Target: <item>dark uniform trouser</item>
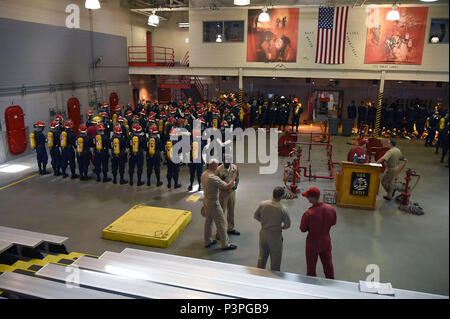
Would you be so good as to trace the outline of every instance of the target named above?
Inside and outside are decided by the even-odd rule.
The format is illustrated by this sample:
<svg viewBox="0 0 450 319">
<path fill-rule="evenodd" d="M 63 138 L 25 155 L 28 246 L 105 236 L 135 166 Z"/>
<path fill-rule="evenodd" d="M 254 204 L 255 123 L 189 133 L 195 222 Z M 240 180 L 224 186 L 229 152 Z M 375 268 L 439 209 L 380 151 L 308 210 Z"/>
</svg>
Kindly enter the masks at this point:
<svg viewBox="0 0 450 319">
<path fill-rule="evenodd" d="M 48 156 L 45 147 L 39 147 L 37 148 L 36 149 L 37 157 L 38 167 L 39 165 L 39 170 L 41 170 L 41 164 L 43 170 L 47 164 L 48 160 Z"/>
<path fill-rule="evenodd" d="M 61 153 L 58 147 L 52 147 L 51 149 L 50 147 L 51 163 L 52 167 L 55 172 L 59 171 L 59 169 L 61 166 L 62 162 Z"/>
<path fill-rule="evenodd" d="M 106 179 L 107 176 L 109 155 L 108 152 L 99 152 L 95 153 L 94 158 L 95 173 L 98 177 L 100 174 L 101 171 Z"/>
<path fill-rule="evenodd" d="M 408 133 L 413 133 L 414 131 L 414 120 L 407 120 L 406 129 Z"/>
<path fill-rule="evenodd" d="M 200 187 L 201 183 L 201 177 L 203 169 L 203 164 L 201 163 L 189 163 L 190 181 L 190 182 L 192 185 L 195 178 L 195 175 L 197 175 L 197 180 Z"/>
<path fill-rule="evenodd" d="M 438 135 L 438 139 L 436 145 L 436 154 L 438 154 L 439 150 L 440 147 L 444 148 L 444 145 L 446 140 L 447 134 L 443 132 L 439 132 Z"/>
<path fill-rule="evenodd" d="M 154 169 L 157 182 L 160 182 L 160 171 L 161 159 L 158 157 L 152 158 L 148 157 L 147 160 L 147 180 L 150 181 L 153 169 Z"/>
<path fill-rule="evenodd" d="M 167 179 L 169 186 L 171 183 L 171 179 L 173 178 L 175 184 L 178 184 L 179 173 L 180 169 L 180 164 L 176 164 L 174 163 L 169 159 L 167 159 Z"/>
<path fill-rule="evenodd" d="M 127 159 L 127 154 L 125 153 L 117 155 L 113 155 L 111 160 L 112 164 L 112 174 L 115 179 L 117 175 L 117 171 L 119 170 L 119 173 L 122 180 L 125 170 L 125 166 Z"/>
<path fill-rule="evenodd" d="M 205 198 L 203 201 L 203 205 L 205 206 L 206 215 L 205 220 L 204 231 L 204 235 L 205 245 L 211 244 L 212 227 L 213 220 L 216 226 L 217 232 L 221 241 L 221 247 L 224 248 L 228 247 L 229 243 L 228 235 L 226 230 L 227 226 L 223 211 L 218 199 L 209 199 Z"/>
<path fill-rule="evenodd" d="M 143 170 L 144 158 L 144 154 L 141 152 L 136 155 L 130 154 L 129 163 L 129 169 L 130 181 L 132 178 L 134 173 L 134 169 L 137 164 L 137 175 L 139 179 L 142 175 Z"/>
<path fill-rule="evenodd" d="M 443 138 L 443 143 L 442 147 L 443 151 L 442 153 L 441 162 L 443 162 L 446 155 L 448 151 L 449 145 L 449 136 L 450 135 L 446 134 L 445 135 Z M 450 161 L 450 156 L 449 159 Z"/>
<path fill-rule="evenodd" d="M 424 131 L 425 122 L 416 122 L 416 129 L 419 135 L 419 137 L 421 137 Z"/>
<path fill-rule="evenodd" d="M 72 175 L 75 175 L 75 155 L 74 151 L 72 147 L 65 147 L 67 148 L 63 148 L 62 155 L 62 162 L 61 166 L 63 174 L 65 174 L 66 169 L 69 164 L 70 166 L 70 167 Z"/>
<path fill-rule="evenodd" d="M 259 254 L 257 266 L 259 268 L 265 269 L 268 258 L 270 255 L 271 266 L 270 270 L 278 271 L 280 270 L 282 255 L 283 242 L 283 238 L 281 233 L 261 229 L 259 236 Z"/>
<path fill-rule="evenodd" d="M 78 165 L 79 167 L 80 177 L 87 177 L 89 164 L 90 160 L 90 154 L 91 153 L 87 152 L 85 153 L 84 153 L 77 155 Z"/>
<path fill-rule="evenodd" d="M 298 116 L 294 116 L 292 119 L 292 131 L 295 126 L 296 130 L 297 132 L 298 130 L 299 123 L 300 119 L 300 116 L 296 117 Z"/>
<path fill-rule="evenodd" d="M 368 118 L 368 122 L 369 128 L 370 129 L 373 131 L 375 128 L 375 122 L 376 118 Z"/>
<path fill-rule="evenodd" d="M 332 255 L 331 250 L 328 250 L 320 252 L 312 249 L 307 246 L 306 247 L 307 273 L 308 276 L 316 276 L 316 265 L 319 256 L 322 263 L 325 276 L 329 279 L 334 279 L 334 269 L 332 261 Z"/>
<path fill-rule="evenodd" d="M 426 145 L 431 146 L 432 146 L 432 144 L 435 138 L 436 130 L 435 128 L 431 128 L 429 129 L 428 130 L 428 134 L 426 140 Z"/>
</svg>

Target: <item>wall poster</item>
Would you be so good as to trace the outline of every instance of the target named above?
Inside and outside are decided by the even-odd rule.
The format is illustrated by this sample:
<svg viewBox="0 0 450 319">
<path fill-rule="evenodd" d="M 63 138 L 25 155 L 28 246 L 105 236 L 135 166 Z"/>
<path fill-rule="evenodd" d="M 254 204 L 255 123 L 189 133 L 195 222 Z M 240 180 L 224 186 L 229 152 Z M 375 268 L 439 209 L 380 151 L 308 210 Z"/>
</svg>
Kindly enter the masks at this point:
<svg viewBox="0 0 450 319">
<path fill-rule="evenodd" d="M 388 7 L 386 8 L 371 8 L 368 17 L 368 25 L 366 41 L 365 60 L 365 64 L 403 64 L 420 65 L 422 62 L 422 58 L 428 9 L 427 7 L 401 7 L 397 8 L 400 15 L 400 19 L 396 21 L 390 21 L 386 20 L 386 15 L 392 9 Z"/>
<path fill-rule="evenodd" d="M 298 34 L 298 26 L 299 8 L 283 8 L 279 9 L 269 9 L 270 22 L 258 22 L 258 16 L 262 11 L 258 9 L 252 9 L 248 10 L 248 25 L 247 48 L 247 62 L 296 62 Z"/>
</svg>

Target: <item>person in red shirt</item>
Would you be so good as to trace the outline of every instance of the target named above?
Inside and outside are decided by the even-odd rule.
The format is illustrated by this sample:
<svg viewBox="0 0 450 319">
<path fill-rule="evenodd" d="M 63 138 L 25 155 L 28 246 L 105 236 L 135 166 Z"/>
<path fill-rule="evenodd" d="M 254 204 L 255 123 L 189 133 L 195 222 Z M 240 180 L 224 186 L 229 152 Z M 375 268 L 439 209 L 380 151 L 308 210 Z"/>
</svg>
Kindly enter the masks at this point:
<svg viewBox="0 0 450 319">
<path fill-rule="evenodd" d="M 310 187 L 307 191 L 302 193 L 302 196 L 306 197 L 312 205 L 303 215 L 301 220 L 300 229 L 303 232 L 308 232 L 306 244 L 307 276 L 316 276 L 316 266 L 318 257 L 320 256 L 326 278 L 334 279 L 334 270 L 332 260 L 332 250 L 331 239 L 329 233 L 331 227 L 336 224 L 336 212 L 334 208 L 327 204 L 320 202 L 320 190 L 314 187 Z"/>
</svg>

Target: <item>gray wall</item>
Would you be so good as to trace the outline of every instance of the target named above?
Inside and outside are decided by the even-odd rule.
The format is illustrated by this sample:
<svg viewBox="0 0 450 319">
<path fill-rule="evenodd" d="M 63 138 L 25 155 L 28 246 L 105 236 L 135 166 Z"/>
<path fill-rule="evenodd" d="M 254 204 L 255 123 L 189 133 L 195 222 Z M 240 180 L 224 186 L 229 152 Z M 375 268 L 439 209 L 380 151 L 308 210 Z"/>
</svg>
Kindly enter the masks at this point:
<svg viewBox="0 0 450 319">
<path fill-rule="evenodd" d="M 90 80 L 89 70 L 91 63 L 90 31 L 87 31 L 0 18 L 0 37 L 1 41 L 0 60 L 0 87 L 16 86 L 25 84 L 30 85 L 54 83 L 82 82 Z M 127 50 L 127 39 L 123 37 L 93 32 L 94 57 L 103 56 L 102 67 L 95 70 L 95 80 L 128 81 Z"/>
</svg>

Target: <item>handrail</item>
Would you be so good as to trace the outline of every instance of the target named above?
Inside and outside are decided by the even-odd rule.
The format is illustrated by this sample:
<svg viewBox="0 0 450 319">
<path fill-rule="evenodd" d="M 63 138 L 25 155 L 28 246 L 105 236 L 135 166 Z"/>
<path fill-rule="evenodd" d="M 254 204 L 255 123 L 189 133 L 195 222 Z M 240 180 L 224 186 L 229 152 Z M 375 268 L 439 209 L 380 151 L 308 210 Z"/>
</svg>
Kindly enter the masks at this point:
<svg viewBox="0 0 450 319">
<path fill-rule="evenodd" d="M 180 63 L 180 65 L 187 67 L 189 67 L 189 51 L 187 51 Z"/>
<path fill-rule="evenodd" d="M 158 46 L 128 46 L 128 62 L 131 63 L 156 64 L 162 64 L 168 66 L 172 66 L 175 64 L 174 59 L 174 49 L 166 47 Z"/>
</svg>

